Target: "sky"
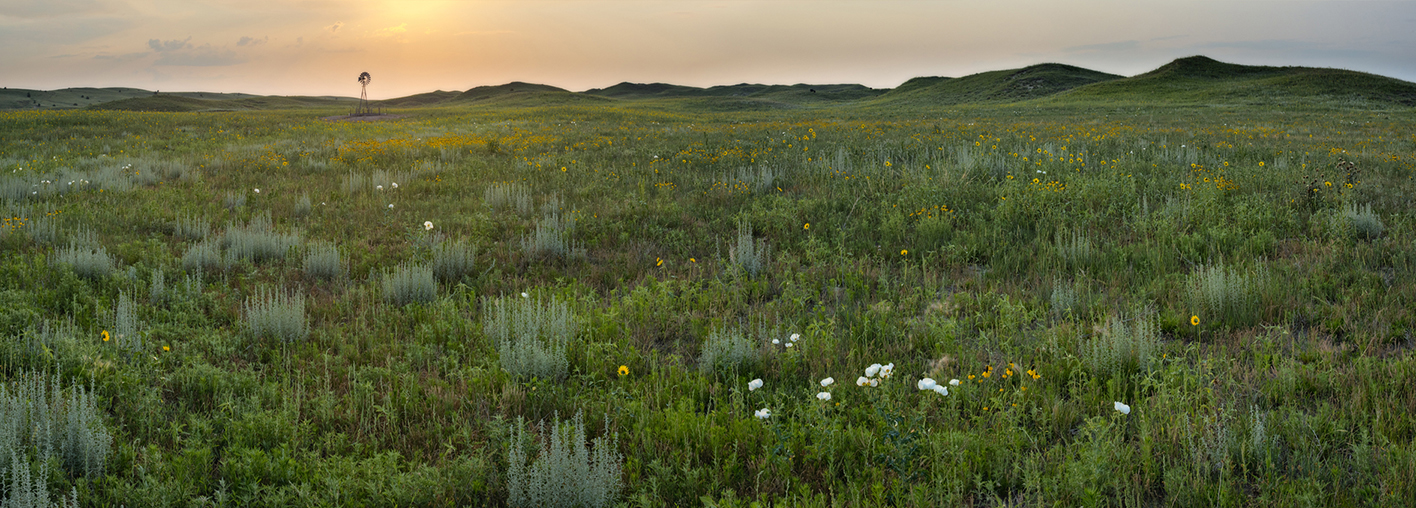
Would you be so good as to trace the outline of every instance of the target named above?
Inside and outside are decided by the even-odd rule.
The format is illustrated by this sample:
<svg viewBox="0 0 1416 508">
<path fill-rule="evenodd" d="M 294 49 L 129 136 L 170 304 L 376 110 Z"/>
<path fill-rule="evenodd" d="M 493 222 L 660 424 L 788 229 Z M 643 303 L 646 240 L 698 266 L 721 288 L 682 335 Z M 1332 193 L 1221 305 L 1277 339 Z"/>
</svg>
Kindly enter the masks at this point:
<svg viewBox="0 0 1416 508">
<path fill-rule="evenodd" d="M 265 95 L 359 95 L 358 73 L 371 72 L 371 100 L 525 80 L 578 91 L 626 82 L 661 82 L 702 87 L 740 83 L 795 84 L 856 83 L 888 89 L 916 76 L 958 76 L 1048 62 L 1063 63 L 1126 76 L 1147 72 L 1176 58 L 1199 55 L 1239 64 L 1344 68 L 1416 81 L 1416 0 L 1287 1 L 1283 0 L 757 0 L 0 0 L 0 84 L 11 88 L 130 87 L 170 91 L 244 92 Z"/>
</svg>

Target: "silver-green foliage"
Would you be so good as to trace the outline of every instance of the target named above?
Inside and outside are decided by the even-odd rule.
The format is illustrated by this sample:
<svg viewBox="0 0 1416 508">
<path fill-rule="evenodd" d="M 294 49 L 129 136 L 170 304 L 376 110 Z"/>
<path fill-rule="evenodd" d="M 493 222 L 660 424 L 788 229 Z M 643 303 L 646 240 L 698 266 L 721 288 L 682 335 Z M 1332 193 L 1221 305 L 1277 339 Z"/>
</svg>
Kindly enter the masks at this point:
<svg viewBox="0 0 1416 508">
<path fill-rule="evenodd" d="M 306 303 L 304 294 L 272 290 L 260 290 L 246 299 L 243 307 L 247 327 L 254 337 L 273 337 L 286 342 L 301 340 L 308 336 L 309 330 L 305 312 Z"/>
<path fill-rule="evenodd" d="M 738 329 L 722 329 L 712 331 L 703 346 L 699 361 L 700 370 L 707 372 L 716 371 L 734 371 L 756 365 L 760 356 L 760 344 L 749 338 L 747 334 Z"/>
<path fill-rule="evenodd" d="M 569 305 L 554 298 L 543 305 L 537 300 L 526 298 L 504 297 L 495 299 L 483 298 L 483 327 L 485 335 L 497 345 L 501 367 L 514 376 L 553 379 L 563 377 L 569 368 L 565 350 L 577 331 Z"/>
<path fill-rule="evenodd" d="M 137 316 L 136 305 L 126 292 L 120 292 L 119 296 L 113 311 L 113 327 L 112 340 L 117 347 L 134 354 L 143 352 L 145 346 L 145 340 L 141 329 L 142 325 Z"/>
<path fill-rule="evenodd" d="M 512 210 L 521 215 L 528 215 L 532 210 L 532 199 L 529 191 L 524 185 L 513 183 L 496 183 L 491 185 L 484 190 L 484 203 L 493 210 Z"/>
<path fill-rule="evenodd" d="M 192 240 L 200 240 L 206 238 L 210 231 L 210 222 L 205 218 L 189 216 L 180 213 L 172 225 L 173 233 L 185 239 Z"/>
<path fill-rule="evenodd" d="M 475 251 L 464 238 L 451 242 L 440 242 L 432 248 L 433 253 L 432 266 L 434 274 L 437 278 L 446 282 L 455 282 L 472 271 L 475 260 Z"/>
<path fill-rule="evenodd" d="M 33 457 L 43 462 L 55 457 L 69 474 L 94 477 L 103 475 L 113 439 L 102 422 L 96 395 L 81 384 L 64 389 L 57 374 L 50 379 L 36 373 L 23 373 L 15 381 L 0 384 L 0 474 L 10 474 L 27 469 L 27 457 Z"/>
<path fill-rule="evenodd" d="M 730 251 L 730 261 L 749 275 L 754 277 L 767 267 L 770 262 L 770 249 L 764 238 L 754 240 L 752 228 L 746 224 L 739 224 L 737 238 Z"/>
<path fill-rule="evenodd" d="M 12 452 L 10 460 L 14 463 L 20 463 L 24 466 L 15 468 L 10 475 L 10 480 L 8 488 L 8 496 L 0 497 L 0 507 L 7 508 L 78 508 L 78 496 L 76 487 L 72 487 L 68 498 L 61 497 L 56 501 L 50 499 L 48 483 L 49 471 L 49 464 L 45 462 L 41 463 L 38 474 L 31 475 L 28 465 L 23 463 L 18 455 Z M 5 475 L 0 475 L 1 481 Z"/>
<path fill-rule="evenodd" d="M 247 194 L 243 191 L 227 191 L 224 196 L 223 203 L 226 208 L 233 211 L 236 208 L 244 207 L 247 201 Z"/>
<path fill-rule="evenodd" d="M 1081 357 L 1088 368 L 1097 373 L 1124 374 L 1151 367 L 1160 348 L 1159 335 L 1156 327 L 1147 316 L 1138 315 L 1126 320 L 1116 316 L 1110 317 L 1105 327 L 1082 346 Z"/>
<path fill-rule="evenodd" d="M 105 277 L 115 270 L 115 262 L 103 246 L 81 245 L 71 242 L 68 247 L 59 250 L 53 255 L 52 263 L 56 265 L 69 265 L 77 275 L 93 279 Z"/>
<path fill-rule="evenodd" d="M 162 267 L 157 267 L 152 271 L 149 295 L 149 302 L 155 305 L 160 305 L 166 301 L 167 297 L 167 292 L 165 272 Z"/>
<path fill-rule="evenodd" d="M 383 273 L 382 280 L 383 297 L 387 302 L 400 306 L 412 303 L 424 303 L 433 301 L 437 295 L 437 286 L 432 267 L 425 264 L 402 263 L 391 272 Z"/>
<path fill-rule="evenodd" d="M 1050 308 L 1055 317 L 1062 318 L 1069 316 L 1079 316 L 1084 314 L 1089 310 L 1092 296 L 1090 289 L 1085 281 L 1085 271 L 1082 275 L 1072 282 L 1065 281 L 1058 277 L 1053 278 L 1053 287 L 1050 297 Z"/>
<path fill-rule="evenodd" d="M 1059 256 L 1066 266 L 1073 268 L 1085 267 L 1093 260 L 1097 252 L 1095 247 L 1089 237 L 1078 232 L 1066 235 L 1059 231 L 1054 238 L 1054 244 Z"/>
<path fill-rule="evenodd" d="M 192 271 L 220 269 L 223 265 L 223 260 L 218 240 L 209 238 L 198 243 L 190 245 L 184 253 L 181 259 L 182 266 L 185 270 Z"/>
<path fill-rule="evenodd" d="M 1347 203 L 1342 211 L 1342 216 L 1347 230 L 1352 237 L 1359 239 L 1375 239 L 1381 236 L 1385 228 L 1379 216 L 1373 212 L 1370 204 L 1359 206 L 1354 203 Z"/>
<path fill-rule="evenodd" d="M 519 416 L 513 429 L 508 458 L 509 467 L 507 472 L 508 504 L 514 507 L 563 507 L 602 508 L 613 504 L 622 490 L 622 457 L 615 448 L 616 437 L 602 436 L 593 440 L 592 446 L 588 448 L 582 414 L 578 413 L 571 421 L 560 422 L 556 417 L 548 438 L 541 429 L 533 442 L 539 448 L 535 461 L 527 465 L 525 423 Z M 605 428 L 610 427 L 606 419 Z"/>
<path fill-rule="evenodd" d="M 522 250 L 528 256 L 533 257 L 546 256 L 565 257 L 575 255 L 581 251 L 570 239 L 570 235 L 574 228 L 574 220 L 570 217 L 554 213 L 544 217 L 538 221 L 533 231 L 521 239 Z"/>
<path fill-rule="evenodd" d="M 314 242 L 307 248 L 303 266 L 306 277 L 321 279 L 332 279 L 342 276 L 344 272 L 343 265 L 338 247 L 334 243 Z"/>
<path fill-rule="evenodd" d="M 284 257 L 289 249 L 301 246 L 302 240 L 298 234 L 282 233 L 275 231 L 268 213 L 264 213 L 254 218 L 247 224 L 229 226 L 225 232 L 222 242 L 226 252 L 226 260 L 228 264 L 244 261 L 255 263 Z"/>
<path fill-rule="evenodd" d="M 302 194 L 295 206 L 294 213 L 296 217 L 306 217 L 312 212 L 312 204 L 311 200 L 307 194 Z"/>
<path fill-rule="evenodd" d="M 1244 271 L 1224 266 L 1223 263 L 1200 268 L 1192 274 L 1188 286 L 1188 294 L 1191 305 L 1198 309 L 1202 321 L 1212 320 L 1233 325 L 1239 325 L 1253 322 L 1256 318 L 1258 285 L 1263 282 L 1263 272 Z"/>
</svg>

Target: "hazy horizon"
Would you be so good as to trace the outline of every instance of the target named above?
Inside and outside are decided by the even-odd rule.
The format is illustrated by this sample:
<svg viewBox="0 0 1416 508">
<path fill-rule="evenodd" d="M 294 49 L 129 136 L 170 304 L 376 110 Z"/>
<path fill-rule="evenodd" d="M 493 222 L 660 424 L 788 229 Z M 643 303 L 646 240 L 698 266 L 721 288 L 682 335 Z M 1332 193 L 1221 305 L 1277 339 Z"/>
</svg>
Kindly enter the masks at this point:
<svg viewBox="0 0 1416 508">
<path fill-rule="evenodd" d="M 184 2 L 168 0 L 13 0 L 0 4 L 0 65 L 9 70 L 0 83 L 11 88 L 131 87 L 155 90 L 294 95 L 358 96 L 357 74 L 371 72 L 370 98 L 377 99 L 522 81 L 581 91 L 625 82 L 707 86 L 740 84 L 860 84 L 874 88 L 893 88 L 913 77 L 966 75 L 1044 63 L 1061 63 L 1124 76 L 1144 73 L 1180 57 L 1199 55 L 1237 64 L 1342 68 L 1416 82 L 1416 2 L 1400 1 L 1071 1 L 1012 0 L 750 1 L 667 0 L 459 1 L 426 0 L 349 3 L 326 0 L 291 3 L 273 0 Z"/>
</svg>

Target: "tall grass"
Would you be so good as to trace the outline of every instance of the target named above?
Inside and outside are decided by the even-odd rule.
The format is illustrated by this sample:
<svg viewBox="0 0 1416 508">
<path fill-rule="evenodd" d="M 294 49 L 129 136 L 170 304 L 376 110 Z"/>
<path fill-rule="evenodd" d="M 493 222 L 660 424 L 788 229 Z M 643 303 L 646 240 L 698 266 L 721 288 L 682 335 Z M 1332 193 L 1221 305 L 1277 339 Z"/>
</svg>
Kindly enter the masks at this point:
<svg viewBox="0 0 1416 508">
<path fill-rule="evenodd" d="M 432 266 L 425 264 L 418 264 L 405 262 L 389 272 L 382 274 L 382 286 L 384 300 L 395 305 L 401 306 L 413 303 L 425 303 L 433 301 L 437 296 L 437 286 Z"/>
<path fill-rule="evenodd" d="M 534 462 L 528 463 L 524 448 L 529 440 L 524 431 L 525 423 L 519 418 L 513 427 L 507 458 L 509 466 L 507 472 L 508 505 L 516 507 L 567 507 L 601 508 L 611 506 L 618 499 L 622 486 L 621 474 L 623 459 L 615 449 L 615 440 L 610 436 L 602 436 L 587 445 L 582 413 L 577 413 L 573 419 L 562 422 L 556 416 L 552 419 L 549 432 L 542 430 L 529 442 L 538 450 Z M 610 428 L 606 419 L 605 428 Z"/>
<path fill-rule="evenodd" d="M 567 348 L 578 332 L 568 304 L 554 298 L 543 304 L 537 300 L 528 298 L 503 297 L 493 299 L 483 298 L 483 332 L 494 343 L 499 354 L 498 359 L 502 369 L 514 376 L 525 378 L 556 379 L 564 377 L 568 369 Z"/>
<path fill-rule="evenodd" d="M 243 313 L 246 327 L 253 336 L 258 338 L 269 337 L 286 342 L 293 342 L 305 339 L 310 332 L 306 315 L 306 299 L 303 293 L 272 289 L 261 289 L 249 296 L 243 305 Z"/>
</svg>

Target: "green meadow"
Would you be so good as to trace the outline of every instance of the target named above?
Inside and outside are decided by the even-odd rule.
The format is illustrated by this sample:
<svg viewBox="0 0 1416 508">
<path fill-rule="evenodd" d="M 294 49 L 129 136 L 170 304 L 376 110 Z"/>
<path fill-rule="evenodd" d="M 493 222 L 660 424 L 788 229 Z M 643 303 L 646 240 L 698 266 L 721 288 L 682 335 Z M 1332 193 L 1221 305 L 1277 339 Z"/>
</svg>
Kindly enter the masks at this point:
<svg viewBox="0 0 1416 508">
<path fill-rule="evenodd" d="M 8 506 L 1395 506 L 1416 503 L 1416 121 L 1416 85 L 1354 72 L 1245 67 L 1188 59 L 1131 79 L 1058 65 L 960 78 L 924 78 L 888 92 L 852 87 L 681 90 L 663 85 L 574 93 L 522 84 L 403 98 L 383 105 L 397 117 L 371 121 L 325 120 L 349 111 L 348 100 L 135 95 L 83 108 L 0 111 L 0 495 Z"/>
</svg>

